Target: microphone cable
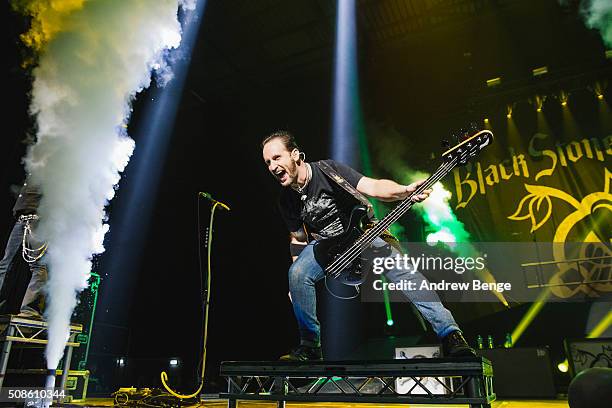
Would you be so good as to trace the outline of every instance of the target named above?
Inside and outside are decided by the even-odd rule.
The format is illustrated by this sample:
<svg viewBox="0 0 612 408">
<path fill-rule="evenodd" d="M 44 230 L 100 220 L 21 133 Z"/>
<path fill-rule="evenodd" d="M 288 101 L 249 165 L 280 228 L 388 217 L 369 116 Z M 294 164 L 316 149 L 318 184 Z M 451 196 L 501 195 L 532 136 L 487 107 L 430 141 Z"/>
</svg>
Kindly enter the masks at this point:
<svg viewBox="0 0 612 408">
<path fill-rule="evenodd" d="M 211 287 L 211 255 L 213 224 L 215 210 L 219 202 L 214 202 L 211 212 L 207 238 L 207 275 L 206 298 L 204 305 L 204 318 L 202 354 L 201 363 L 201 373 L 199 386 L 196 391 L 190 394 L 180 394 L 171 389 L 167 383 L 168 376 L 164 370 L 161 374 L 161 381 L 165 389 L 173 396 L 182 400 L 193 398 L 200 394 L 204 384 L 204 380 L 206 360 L 208 329 L 209 306 Z M 198 252 L 200 276 L 200 284 L 202 284 L 201 250 L 200 221 L 200 202 L 198 194 L 197 203 L 198 242 Z M 200 290 L 204 291 L 202 285 Z"/>
</svg>

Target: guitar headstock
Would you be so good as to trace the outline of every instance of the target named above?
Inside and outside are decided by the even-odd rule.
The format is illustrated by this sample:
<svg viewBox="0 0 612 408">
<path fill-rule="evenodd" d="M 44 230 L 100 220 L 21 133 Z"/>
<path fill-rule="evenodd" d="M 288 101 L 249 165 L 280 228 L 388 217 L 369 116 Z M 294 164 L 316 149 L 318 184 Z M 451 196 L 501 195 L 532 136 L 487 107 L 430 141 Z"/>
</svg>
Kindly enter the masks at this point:
<svg viewBox="0 0 612 408">
<path fill-rule="evenodd" d="M 454 163 L 454 166 L 465 165 L 469 159 L 476 156 L 483 149 L 493 141 L 493 133 L 489 130 L 480 130 L 467 137 L 461 142 L 445 151 L 442 155 L 443 161 L 446 163 Z"/>
</svg>

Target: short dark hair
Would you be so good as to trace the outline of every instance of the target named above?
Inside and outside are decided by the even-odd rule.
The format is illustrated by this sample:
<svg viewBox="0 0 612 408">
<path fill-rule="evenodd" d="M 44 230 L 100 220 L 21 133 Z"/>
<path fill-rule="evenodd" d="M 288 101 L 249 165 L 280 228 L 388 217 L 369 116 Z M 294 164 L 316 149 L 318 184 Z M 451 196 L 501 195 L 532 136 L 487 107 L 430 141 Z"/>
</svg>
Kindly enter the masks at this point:
<svg viewBox="0 0 612 408">
<path fill-rule="evenodd" d="M 288 151 L 290 152 L 296 149 L 300 150 L 297 144 L 293 135 L 289 131 L 283 130 L 277 130 L 268 135 L 262 140 L 261 145 L 262 148 L 269 142 L 277 138 L 281 140 Z"/>
</svg>

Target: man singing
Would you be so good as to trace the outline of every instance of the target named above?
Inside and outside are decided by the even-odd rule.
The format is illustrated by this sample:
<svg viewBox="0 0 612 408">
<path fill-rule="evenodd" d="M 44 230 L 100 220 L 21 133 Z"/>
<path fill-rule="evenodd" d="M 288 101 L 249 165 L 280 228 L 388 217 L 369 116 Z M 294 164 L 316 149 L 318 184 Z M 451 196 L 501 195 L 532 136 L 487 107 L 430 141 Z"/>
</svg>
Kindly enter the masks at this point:
<svg viewBox="0 0 612 408">
<path fill-rule="evenodd" d="M 283 187 L 279 202 L 280 211 L 291 235 L 290 248 L 293 261 L 288 274 L 290 294 L 301 337 L 299 346 L 280 359 L 298 361 L 321 360 L 320 326 L 316 313 L 316 298 L 315 283 L 324 278 L 324 265 L 319 265 L 314 256 L 313 241 L 307 244 L 309 233 L 322 240 L 343 233 L 347 225 L 352 208 L 360 203 L 336 182 L 328 177 L 321 169 L 321 162 L 307 163 L 294 138 L 288 131 L 277 131 L 266 137 L 261 144 L 264 160 L 270 172 Z M 411 291 L 403 292 L 431 325 L 443 344 L 445 356 L 474 356 L 474 352 L 468 345 L 450 311 L 443 306 L 435 292 Z M 403 200 L 413 193 L 423 181 L 406 186 L 387 179 L 374 179 L 364 176 L 348 166 L 329 160 L 324 160 L 360 194 L 383 201 Z M 392 282 L 403 280 L 419 282 L 426 279 L 421 273 L 403 269 L 386 270 L 385 277 Z M 412 199 L 421 201 L 427 198 L 431 190 L 427 190 Z M 373 244 L 384 244 L 383 239 L 379 238 Z M 398 254 L 394 248 L 391 256 Z"/>
</svg>

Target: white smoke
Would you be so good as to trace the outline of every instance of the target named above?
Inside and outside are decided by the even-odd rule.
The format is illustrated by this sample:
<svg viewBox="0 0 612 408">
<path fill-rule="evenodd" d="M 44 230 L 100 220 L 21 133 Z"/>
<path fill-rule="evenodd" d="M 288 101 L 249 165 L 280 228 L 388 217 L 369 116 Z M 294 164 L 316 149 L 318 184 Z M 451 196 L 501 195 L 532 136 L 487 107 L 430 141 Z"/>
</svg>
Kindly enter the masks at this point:
<svg viewBox="0 0 612 408">
<path fill-rule="evenodd" d="M 580 13 L 584 20 L 587 27 L 599 30 L 604 42 L 608 47 L 612 48 L 612 1 L 608 0 L 583 0 L 580 4 Z M 570 0 L 558 0 L 560 5 L 566 7 L 571 5 Z"/>
<path fill-rule="evenodd" d="M 589 0 L 582 4 L 581 11 L 586 20 L 586 25 L 591 28 L 595 28 L 599 30 L 605 43 L 608 47 L 612 48 L 612 1 L 608 0 Z"/>
<path fill-rule="evenodd" d="M 86 286 L 93 255 L 103 252 L 102 240 L 109 226 L 105 225 L 105 206 L 113 196 L 115 188 L 134 148 L 134 142 L 125 132 L 131 109 L 131 103 L 137 93 L 150 85 L 152 68 L 166 67 L 163 58 L 166 50 L 180 46 L 181 30 L 177 15 L 179 6 L 194 7 L 193 0 L 187 4 L 178 0 L 89 0 L 67 17 L 61 31 L 47 44 L 34 71 L 31 110 L 37 121 L 37 142 L 28 152 L 25 161 L 32 182 L 40 185 L 43 196 L 39 210 L 41 218 L 37 232 L 49 245 L 45 259 L 49 268 L 48 303 L 45 315 L 49 324 L 49 342 L 46 352 L 48 368 L 55 369 L 62 355 L 69 329 L 70 317 L 76 303 L 76 294 Z"/>
</svg>

